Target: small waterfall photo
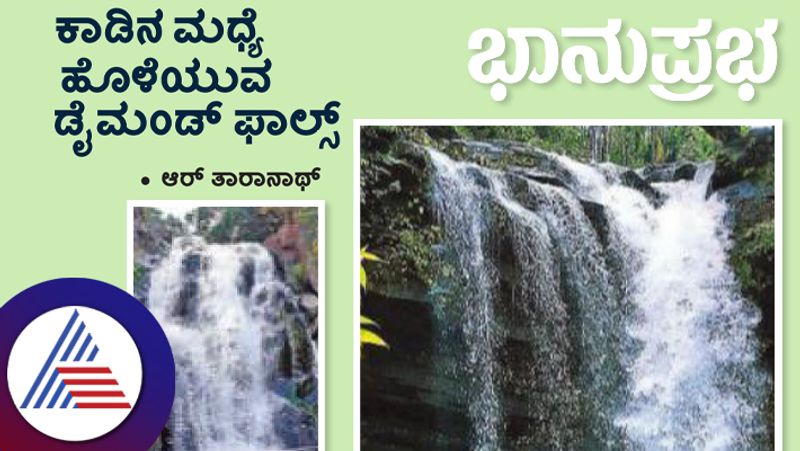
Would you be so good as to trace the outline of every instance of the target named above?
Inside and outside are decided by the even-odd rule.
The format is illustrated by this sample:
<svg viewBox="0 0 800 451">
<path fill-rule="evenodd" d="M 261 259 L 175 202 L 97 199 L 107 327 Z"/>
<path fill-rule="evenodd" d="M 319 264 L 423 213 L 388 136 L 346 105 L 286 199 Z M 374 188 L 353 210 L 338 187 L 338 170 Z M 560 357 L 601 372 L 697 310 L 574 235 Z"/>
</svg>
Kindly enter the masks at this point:
<svg viewBox="0 0 800 451">
<path fill-rule="evenodd" d="M 687 124 L 463 125 L 442 123 L 397 125 L 360 123 L 360 233 L 361 265 L 359 391 L 356 399 L 361 451 L 633 450 L 637 451 L 734 450 L 773 450 L 781 441 L 780 124 Z"/>
<path fill-rule="evenodd" d="M 152 451 L 315 451 L 324 448 L 324 419 L 323 336 L 324 213 L 322 202 L 310 201 L 283 202 L 275 201 L 248 202 L 130 201 L 129 206 L 129 289 L 154 314 L 168 337 L 176 363 L 176 395 L 170 419 Z"/>
</svg>

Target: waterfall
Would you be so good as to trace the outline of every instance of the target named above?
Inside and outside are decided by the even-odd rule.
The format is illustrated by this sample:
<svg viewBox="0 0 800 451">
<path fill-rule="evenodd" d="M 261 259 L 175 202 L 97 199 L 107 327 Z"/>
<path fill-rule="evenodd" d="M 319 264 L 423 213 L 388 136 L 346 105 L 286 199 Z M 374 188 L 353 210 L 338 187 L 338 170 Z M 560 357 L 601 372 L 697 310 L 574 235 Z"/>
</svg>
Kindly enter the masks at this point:
<svg viewBox="0 0 800 451">
<path fill-rule="evenodd" d="M 741 297 L 732 269 L 727 265 L 728 233 L 722 223 L 727 208 L 715 195 L 706 200 L 707 186 L 714 167 L 706 166 L 698 170 L 694 180 L 660 184 L 659 188 L 669 196 L 661 208 L 647 212 L 649 227 L 635 235 L 632 229 L 641 226 L 622 223 L 632 232 L 631 236 L 642 257 L 642 265 L 633 282 L 632 299 L 637 309 L 636 316 L 628 322 L 628 333 L 639 345 L 630 368 L 630 399 L 617 421 L 627 432 L 632 441 L 644 449 L 693 449 L 716 450 L 754 447 L 749 440 L 761 432 L 764 426 L 759 420 L 759 402 L 764 396 L 768 380 L 756 367 L 757 350 L 754 329 L 760 319 L 759 311 Z"/>
<path fill-rule="evenodd" d="M 149 307 L 164 329 L 172 346 L 177 368 L 176 399 L 168 426 L 173 450 L 179 451 L 257 451 L 283 449 L 286 444 L 277 425 L 287 409 L 285 398 L 277 395 L 286 381 L 297 381 L 316 376 L 316 351 L 298 309 L 296 296 L 285 282 L 272 256 L 263 246 L 253 243 L 229 244 L 208 244 L 199 236 L 187 236 L 174 239 L 170 252 L 153 273 L 149 297 Z"/>
<path fill-rule="evenodd" d="M 469 414 L 472 421 L 476 450 L 498 450 L 499 402 L 496 386 L 495 366 L 497 339 L 494 326 L 493 297 L 496 283 L 496 270 L 485 254 L 484 247 L 485 224 L 483 220 L 484 201 L 480 191 L 474 183 L 465 182 L 464 172 L 478 167 L 474 166 L 461 167 L 451 164 L 443 154 L 432 153 L 432 158 L 439 171 L 434 194 L 438 212 L 446 218 L 448 241 L 457 259 L 465 285 L 463 303 L 468 313 L 461 322 L 463 328 L 462 332 L 468 344 L 466 374 L 469 386 L 466 395 L 470 397 Z"/>
<path fill-rule="evenodd" d="M 760 311 L 742 296 L 728 260 L 729 232 L 723 220 L 728 207 L 716 195 L 706 196 L 714 165 L 700 165 L 693 180 L 653 184 L 665 200 L 656 207 L 642 192 L 624 185 L 616 168 L 585 165 L 562 156 L 542 154 L 563 182 L 557 185 L 533 171 L 519 168 L 501 170 L 454 160 L 435 150 L 427 149 L 432 163 L 434 208 L 444 231 L 442 258 L 456 269 L 448 274 L 448 300 L 438 320 L 445 353 L 462 354 L 459 370 L 463 380 L 460 387 L 471 427 L 470 449 L 478 451 L 504 449 L 564 449 L 698 450 L 762 449 L 767 429 L 763 409 L 770 394 L 771 378 L 758 364 L 759 344 L 754 331 L 760 319 Z"/>
</svg>

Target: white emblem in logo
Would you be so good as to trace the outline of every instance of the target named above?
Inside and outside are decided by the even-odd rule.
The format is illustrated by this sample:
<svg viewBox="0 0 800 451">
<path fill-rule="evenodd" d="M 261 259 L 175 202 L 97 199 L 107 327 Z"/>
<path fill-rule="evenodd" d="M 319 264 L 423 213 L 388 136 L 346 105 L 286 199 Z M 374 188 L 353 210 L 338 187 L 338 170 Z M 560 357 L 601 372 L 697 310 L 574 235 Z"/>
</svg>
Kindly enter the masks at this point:
<svg viewBox="0 0 800 451">
<path fill-rule="evenodd" d="M 85 441 L 105 435 L 116 428 L 128 417 L 140 394 L 142 378 L 141 359 L 136 345 L 128 333 L 116 320 L 97 310 L 85 307 L 63 307 L 43 314 L 30 323 L 16 340 L 10 354 L 7 377 L 10 393 L 19 412 L 34 428 L 51 437 L 66 441 Z"/>
</svg>

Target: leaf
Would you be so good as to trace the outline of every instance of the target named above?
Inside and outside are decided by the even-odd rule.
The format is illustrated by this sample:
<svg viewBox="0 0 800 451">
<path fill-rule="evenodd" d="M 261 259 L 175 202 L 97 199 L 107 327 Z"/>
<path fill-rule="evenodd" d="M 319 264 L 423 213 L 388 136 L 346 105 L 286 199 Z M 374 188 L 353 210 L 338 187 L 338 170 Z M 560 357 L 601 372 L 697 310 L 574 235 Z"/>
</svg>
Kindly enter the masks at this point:
<svg viewBox="0 0 800 451">
<path fill-rule="evenodd" d="M 366 329 L 362 328 L 360 332 L 360 337 L 362 345 L 365 344 L 370 344 L 387 348 L 389 348 L 388 344 L 379 336 L 375 333 Z"/>
<path fill-rule="evenodd" d="M 367 276 L 365 268 L 362 265 L 360 268 L 360 282 L 363 289 L 366 289 L 367 283 Z"/>
<path fill-rule="evenodd" d="M 361 327 L 360 330 L 360 339 L 362 349 L 365 344 L 383 347 L 388 349 L 389 345 L 376 333 L 365 328 L 362 326 L 368 326 L 378 328 L 380 327 L 378 323 L 365 316 L 361 315 L 360 320 Z M 367 284 L 367 273 L 363 263 L 365 261 L 382 261 L 378 256 L 367 251 L 366 245 L 360 249 L 361 262 L 360 269 L 360 283 L 363 290 L 366 290 Z M 362 297 L 364 293 L 362 290 Z"/>
<path fill-rule="evenodd" d="M 361 325 L 365 325 L 377 327 L 380 327 L 379 324 L 367 317 L 362 315 L 361 317 L 360 315 L 360 323 Z"/>
<path fill-rule="evenodd" d="M 368 252 L 366 246 L 361 248 L 360 256 L 362 261 L 364 260 L 371 261 L 382 261 L 378 256 L 372 253 Z"/>
</svg>

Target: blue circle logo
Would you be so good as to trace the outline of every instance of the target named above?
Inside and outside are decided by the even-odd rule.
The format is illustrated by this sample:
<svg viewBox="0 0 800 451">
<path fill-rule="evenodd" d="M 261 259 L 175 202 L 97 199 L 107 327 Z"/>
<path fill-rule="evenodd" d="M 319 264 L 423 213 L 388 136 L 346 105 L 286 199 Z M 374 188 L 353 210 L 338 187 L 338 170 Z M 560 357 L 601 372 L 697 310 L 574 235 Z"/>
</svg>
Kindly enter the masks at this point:
<svg viewBox="0 0 800 451">
<path fill-rule="evenodd" d="M 138 451 L 149 449 L 155 442 L 168 419 L 175 395 L 175 364 L 167 338 L 156 320 L 142 304 L 123 290 L 99 281 L 75 278 L 48 281 L 25 290 L 0 308 L 0 363 L 7 382 L 0 392 L 0 415 L 3 419 L 3 428 L 15 433 L 0 435 L 0 448 L 4 451 L 65 451 L 70 450 L 95 451 Z"/>
</svg>

